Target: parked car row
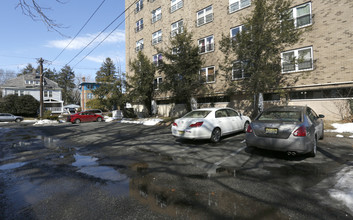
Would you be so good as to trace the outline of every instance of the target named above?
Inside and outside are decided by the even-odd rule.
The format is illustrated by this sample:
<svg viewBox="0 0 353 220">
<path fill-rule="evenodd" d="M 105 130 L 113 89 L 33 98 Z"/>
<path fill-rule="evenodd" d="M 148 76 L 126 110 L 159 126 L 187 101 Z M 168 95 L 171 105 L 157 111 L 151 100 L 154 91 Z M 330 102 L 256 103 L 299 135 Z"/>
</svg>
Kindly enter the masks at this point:
<svg viewBox="0 0 353 220">
<path fill-rule="evenodd" d="M 289 155 L 304 154 L 309 153 L 313 158 L 316 154 L 318 140 L 324 138 L 324 123 L 322 119 L 325 115 L 317 115 L 309 106 L 280 106 L 270 108 L 260 113 L 252 122 L 248 117 L 233 109 L 229 108 L 210 108 L 198 109 L 190 112 L 181 118 L 175 120 L 171 128 L 172 135 L 178 138 L 187 139 L 208 139 L 214 142 L 219 142 L 222 136 L 232 133 L 243 131 L 247 133 L 245 139 L 247 147 L 254 147 L 271 150 L 287 152 Z"/>
</svg>

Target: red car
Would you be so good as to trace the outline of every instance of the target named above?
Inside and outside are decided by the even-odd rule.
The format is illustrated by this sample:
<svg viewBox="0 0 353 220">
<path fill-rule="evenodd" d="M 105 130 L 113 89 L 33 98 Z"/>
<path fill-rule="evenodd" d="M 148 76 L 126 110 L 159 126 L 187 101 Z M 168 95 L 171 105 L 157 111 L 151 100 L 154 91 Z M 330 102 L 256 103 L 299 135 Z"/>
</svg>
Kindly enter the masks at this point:
<svg viewBox="0 0 353 220">
<path fill-rule="evenodd" d="M 95 114 L 91 112 L 85 111 L 87 112 L 79 112 L 75 114 L 73 114 L 67 117 L 67 122 L 75 123 L 77 124 L 81 122 L 91 122 L 95 121 L 99 122 L 103 121 L 103 117 L 101 115 Z"/>
</svg>

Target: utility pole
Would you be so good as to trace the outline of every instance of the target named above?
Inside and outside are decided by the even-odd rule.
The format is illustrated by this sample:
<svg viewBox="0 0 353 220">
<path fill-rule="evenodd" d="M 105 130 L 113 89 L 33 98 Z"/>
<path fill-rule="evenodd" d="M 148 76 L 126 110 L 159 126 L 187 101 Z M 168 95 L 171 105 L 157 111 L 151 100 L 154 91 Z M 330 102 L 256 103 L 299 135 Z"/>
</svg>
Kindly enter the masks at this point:
<svg viewBox="0 0 353 220">
<path fill-rule="evenodd" d="M 41 57 L 38 61 L 40 65 L 40 119 L 43 119 L 44 108 L 43 95 L 43 63 L 44 61 Z"/>
</svg>

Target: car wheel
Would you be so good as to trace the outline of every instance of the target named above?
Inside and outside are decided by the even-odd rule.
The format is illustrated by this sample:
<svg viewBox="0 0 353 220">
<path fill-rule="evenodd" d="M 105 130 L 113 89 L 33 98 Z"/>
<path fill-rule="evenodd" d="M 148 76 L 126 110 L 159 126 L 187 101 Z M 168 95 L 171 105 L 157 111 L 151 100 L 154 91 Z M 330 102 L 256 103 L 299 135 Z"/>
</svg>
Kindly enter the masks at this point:
<svg viewBox="0 0 353 220">
<path fill-rule="evenodd" d="M 312 150 L 309 154 L 311 157 L 315 157 L 317 152 L 317 138 L 315 135 L 314 140 L 314 142 Z"/>
<path fill-rule="evenodd" d="M 81 122 L 80 119 L 76 119 L 75 122 L 77 124 L 79 124 Z"/>
<path fill-rule="evenodd" d="M 22 119 L 17 118 L 16 120 L 15 118 L 15 122 L 17 122 L 17 123 L 22 121 L 20 120 Z"/>
<path fill-rule="evenodd" d="M 97 120 L 97 122 L 101 122 L 102 120 L 102 118 L 98 117 Z"/>
<path fill-rule="evenodd" d="M 214 143 L 216 143 L 220 141 L 221 136 L 221 132 L 220 128 L 215 128 L 212 132 L 211 137 L 211 141 Z"/>
<path fill-rule="evenodd" d="M 322 134 L 320 138 L 320 140 L 323 140 L 324 138 L 324 127 L 322 130 Z"/>
<path fill-rule="evenodd" d="M 244 125 L 244 128 L 243 130 L 246 134 L 247 129 L 249 125 L 249 122 L 247 120 Z"/>
</svg>

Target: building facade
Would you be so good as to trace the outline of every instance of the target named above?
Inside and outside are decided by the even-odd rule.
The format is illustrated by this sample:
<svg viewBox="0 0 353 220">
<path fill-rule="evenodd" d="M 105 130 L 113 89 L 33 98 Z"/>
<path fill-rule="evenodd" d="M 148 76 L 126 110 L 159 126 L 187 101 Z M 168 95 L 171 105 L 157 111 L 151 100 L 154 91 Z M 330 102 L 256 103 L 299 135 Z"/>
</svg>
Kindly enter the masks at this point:
<svg viewBox="0 0 353 220">
<path fill-rule="evenodd" d="M 86 82 L 84 78 L 83 77 L 82 82 L 79 86 L 80 91 L 81 93 L 80 97 L 80 101 L 81 111 L 85 111 L 91 109 L 90 106 L 87 105 L 87 102 L 95 98 L 96 98 L 92 91 L 100 86 L 99 85 L 99 84 L 95 82 Z"/>
<path fill-rule="evenodd" d="M 2 93 L 3 97 L 7 95 L 13 94 L 22 95 L 32 95 L 36 100 L 40 101 L 40 76 L 34 73 L 35 74 L 27 74 L 19 76 L 13 79 L 8 80 L 5 84 L 1 85 Z M 43 76 L 43 96 L 44 110 L 48 110 L 54 113 L 63 113 L 63 105 L 64 101 L 62 99 L 62 90 L 57 83 Z"/>
<path fill-rule="evenodd" d="M 308 105 L 318 112 L 326 115 L 326 119 L 339 120 L 349 115 L 352 107 L 353 89 L 353 12 L 353 1 L 339 0 L 335 1 L 317 0 L 293 0 L 291 9 L 295 27 L 304 30 L 303 40 L 281 53 L 282 63 L 282 74 L 286 74 L 287 78 L 299 78 L 296 82 L 285 88 L 288 93 L 285 99 L 278 94 L 263 94 L 264 103 L 265 107 L 278 104 L 299 105 Z M 251 0 L 224 0 L 220 1 L 208 0 L 199 1 L 183 0 L 172 0 L 168 1 L 156 0 L 126 0 L 126 54 L 126 61 L 135 60 L 138 51 L 142 51 L 156 63 L 163 59 L 163 54 L 157 54 L 156 47 L 165 49 L 172 37 L 181 32 L 186 27 L 193 35 L 195 45 L 198 45 L 204 64 L 200 71 L 200 77 L 204 77 L 204 82 L 212 87 L 212 94 L 197 98 L 199 107 L 210 105 L 235 107 L 242 110 L 246 110 L 244 106 L 239 104 L 242 97 L 228 96 L 225 92 L 229 80 L 241 80 L 246 77 L 240 70 L 233 70 L 231 76 L 226 78 L 221 72 L 220 68 L 224 55 L 219 49 L 219 42 L 222 38 L 222 34 L 232 36 L 242 30 L 242 17 L 249 15 L 254 7 Z M 168 102 L 168 97 L 156 97 L 159 113 L 163 115 L 170 115 L 175 106 Z M 163 82 L 163 75 L 156 73 L 155 84 Z M 301 57 L 301 61 L 294 64 L 290 61 Z M 127 71 L 127 76 L 134 73 Z"/>
</svg>

